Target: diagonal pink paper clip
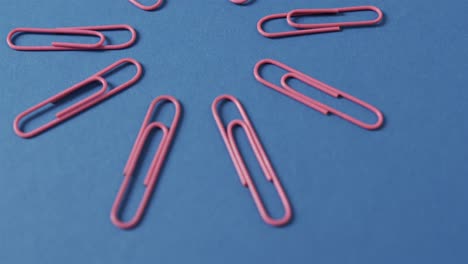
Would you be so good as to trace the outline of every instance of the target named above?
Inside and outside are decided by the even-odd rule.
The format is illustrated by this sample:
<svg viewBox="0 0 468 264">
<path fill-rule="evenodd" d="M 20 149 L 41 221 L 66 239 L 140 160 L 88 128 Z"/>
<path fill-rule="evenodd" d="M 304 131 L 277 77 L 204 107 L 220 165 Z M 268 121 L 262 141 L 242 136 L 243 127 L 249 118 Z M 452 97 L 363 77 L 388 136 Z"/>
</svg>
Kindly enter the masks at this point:
<svg viewBox="0 0 468 264">
<path fill-rule="evenodd" d="M 328 28 L 339 27 L 340 29 L 343 27 L 352 27 L 369 26 L 378 24 L 382 21 L 383 17 L 383 12 L 378 7 L 372 6 L 356 6 L 352 7 L 333 8 L 327 9 L 298 9 L 290 11 L 287 15 L 287 21 L 290 26 L 300 29 L 305 29 Z M 345 12 L 355 12 L 357 11 L 373 11 L 377 14 L 377 18 L 372 20 L 364 21 L 338 22 L 332 23 L 306 24 L 297 23 L 293 21 L 292 17 L 305 16 L 317 15 L 330 14 L 337 14 Z"/>
<path fill-rule="evenodd" d="M 127 58 L 118 61 L 107 67 L 95 74 L 80 82 L 65 90 L 30 108 L 20 114 L 15 118 L 13 126 L 16 134 L 23 138 L 30 138 L 38 135 L 76 115 L 93 106 L 131 86 L 139 80 L 142 74 L 142 67 L 140 63 L 133 59 Z M 20 124 L 22 119 L 31 114 L 48 105 L 52 104 L 61 100 L 83 87 L 95 81 L 102 83 L 102 87 L 99 91 L 67 108 L 59 112 L 55 115 L 55 119 L 31 131 L 27 132 L 22 131 Z M 133 64 L 137 69 L 136 75 L 126 82 L 108 91 L 108 84 L 104 77 L 107 74 L 127 63 Z"/>
<path fill-rule="evenodd" d="M 222 137 L 240 178 L 242 185 L 250 190 L 252 196 L 259 212 L 262 218 L 267 224 L 275 226 L 282 226 L 288 223 L 292 217 L 292 210 L 287 196 L 280 181 L 275 172 L 249 119 L 247 114 L 239 101 L 234 97 L 230 95 L 221 95 L 215 99 L 212 105 L 212 112 Z M 275 219 L 269 215 L 245 164 L 242 156 L 237 146 L 233 132 L 235 127 L 241 127 L 245 132 L 257 159 L 268 181 L 272 182 L 276 189 L 283 205 L 284 209 L 284 215 L 279 219 Z M 242 120 L 233 120 L 225 127 L 221 118 L 218 112 L 218 105 L 223 101 L 230 101 L 235 104 L 242 117 Z"/>
<path fill-rule="evenodd" d="M 166 158 L 169 149 L 171 145 L 180 120 L 181 112 L 181 106 L 178 100 L 171 96 L 160 96 L 152 102 L 148 110 L 124 170 L 124 179 L 118 193 L 111 210 L 111 220 L 113 224 L 122 229 L 129 229 L 135 227 L 141 221 L 158 179 L 162 167 Z M 142 150 L 145 145 L 150 133 L 153 129 L 158 129 L 162 131 L 163 135 L 156 153 L 144 181 L 146 188 L 135 215 L 127 222 L 122 221 L 119 216 L 123 200 L 126 195 L 134 173 L 138 161 L 141 155 Z M 175 107 L 175 114 L 170 129 L 160 122 L 151 122 L 154 112 L 158 104 L 168 101 L 172 103 Z"/>
<path fill-rule="evenodd" d="M 134 44 L 137 38 L 136 30 L 131 26 L 123 24 L 117 25 L 91 26 L 79 27 L 47 28 L 17 28 L 10 31 L 7 37 L 7 43 L 10 48 L 21 51 L 60 51 L 83 50 L 114 50 L 127 48 Z M 100 37 L 98 43 L 89 44 L 66 42 L 53 42 L 48 46 L 24 46 L 16 45 L 13 39 L 20 34 L 50 34 L 73 35 L 83 35 Z M 131 33 L 131 37 L 127 42 L 119 44 L 105 44 L 106 38 L 102 31 L 114 31 L 116 30 L 126 30 Z"/>
<path fill-rule="evenodd" d="M 163 3 L 164 0 L 157 0 L 155 4 L 151 5 L 144 5 L 139 2 L 137 1 L 139 0 L 130 0 L 128 1 L 137 7 L 141 9 L 146 11 L 150 11 L 158 9 Z"/>
<path fill-rule="evenodd" d="M 365 129 L 372 130 L 380 128 L 383 124 L 384 118 L 382 112 L 375 107 L 349 94 L 339 90 L 324 83 L 275 60 L 269 59 L 264 59 L 257 63 L 254 69 L 255 78 L 261 83 L 268 87 L 273 89 L 322 113 L 326 115 L 330 113 L 350 122 Z M 367 109 L 375 114 L 377 118 L 376 122 L 372 124 L 369 124 L 355 118 L 336 109 L 319 102 L 295 90 L 288 85 L 287 80 L 293 78 L 294 78 L 308 85 L 326 93 L 336 98 L 342 97 Z M 288 72 L 282 77 L 281 81 L 282 87 L 274 84 L 266 80 L 261 76 L 260 71 L 262 67 L 269 64 L 276 66 Z"/>
</svg>

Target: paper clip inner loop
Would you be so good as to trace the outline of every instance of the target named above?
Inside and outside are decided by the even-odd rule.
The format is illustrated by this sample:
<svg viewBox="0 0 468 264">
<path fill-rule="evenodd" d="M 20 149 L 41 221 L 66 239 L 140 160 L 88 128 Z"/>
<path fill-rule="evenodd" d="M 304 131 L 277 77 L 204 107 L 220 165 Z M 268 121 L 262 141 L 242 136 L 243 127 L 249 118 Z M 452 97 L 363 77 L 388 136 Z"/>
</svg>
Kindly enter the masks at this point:
<svg viewBox="0 0 468 264">
<path fill-rule="evenodd" d="M 123 90 L 129 87 L 139 80 L 142 74 L 142 68 L 139 62 L 133 59 L 125 58 L 114 63 L 95 74 L 50 98 L 28 109 L 17 116 L 14 121 L 14 130 L 17 135 L 23 138 L 30 138 L 40 134 L 72 117 Z M 67 108 L 57 113 L 55 119 L 31 131 L 27 132 L 21 130 L 20 123 L 23 118 L 29 115 L 47 105 L 58 101 L 94 81 L 98 81 L 102 83 L 103 87 L 98 92 Z M 128 81 L 115 87 L 110 90 L 108 88 L 108 84 L 104 77 L 107 74 L 126 63 L 133 64 L 137 69 L 136 74 Z"/>
<path fill-rule="evenodd" d="M 320 112 L 326 115 L 331 113 L 356 125 L 369 130 L 374 130 L 380 128 L 383 124 L 384 118 L 382 112 L 375 107 L 349 94 L 339 90 L 324 83 L 292 68 L 280 62 L 270 59 L 264 59 L 257 63 L 254 69 L 255 78 L 264 85 L 275 90 Z M 363 107 L 374 113 L 378 120 L 373 124 L 369 124 L 348 115 L 336 109 L 319 102 L 295 90 L 288 85 L 287 81 L 292 78 L 298 79 L 306 84 L 324 92 L 336 98 L 342 97 Z M 288 72 L 282 77 L 281 81 L 282 87 L 281 87 L 266 80 L 261 76 L 260 71 L 262 67 L 269 64 L 276 66 Z"/>
<path fill-rule="evenodd" d="M 119 190 L 111 211 L 111 220 L 113 224 L 122 229 L 127 229 L 135 227 L 141 221 L 158 179 L 161 170 L 174 137 L 181 115 L 181 105 L 173 96 L 158 96 L 151 104 L 148 110 L 123 172 L 124 176 L 124 180 Z M 142 150 L 145 145 L 150 132 L 155 129 L 160 129 L 163 134 L 162 138 L 144 181 L 146 188 L 135 215 L 127 223 L 120 219 L 119 214 L 121 209 L 121 205 L 127 192 L 135 171 L 136 166 L 141 155 Z M 175 107 L 175 115 L 169 129 L 162 122 L 151 122 L 152 117 L 157 105 L 165 101 L 171 102 Z"/>
<path fill-rule="evenodd" d="M 291 220 L 292 214 L 290 203 L 280 181 L 277 176 L 249 119 L 247 114 L 239 101 L 234 97 L 230 95 L 221 95 L 215 99 L 212 105 L 212 112 L 224 142 L 240 178 L 241 184 L 249 189 L 259 212 L 263 220 L 268 224 L 275 226 L 281 226 L 286 224 Z M 278 219 L 274 219 L 269 215 L 246 166 L 235 140 L 234 131 L 234 127 L 241 127 L 246 134 L 252 148 L 265 176 L 268 181 L 272 182 L 276 189 L 283 205 L 284 209 L 284 214 L 282 218 Z M 242 117 L 242 120 L 237 119 L 232 121 L 225 127 L 221 118 L 218 112 L 218 105 L 223 101 L 230 101 L 235 104 Z"/>
<path fill-rule="evenodd" d="M 157 0 L 157 2 L 155 4 L 151 5 L 144 5 L 139 2 L 137 1 L 139 0 L 130 0 L 128 1 L 137 7 L 143 10 L 148 11 L 156 10 L 158 8 L 162 5 L 164 0 Z"/>
<path fill-rule="evenodd" d="M 383 18 L 383 12 L 378 7 L 372 6 L 355 6 L 353 7 L 334 8 L 326 9 L 298 9 L 290 11 L 287 15 L 287 21 L 290 26 L 300 29 L 328 28 L 333 27 L 351 27 L 368 26 L 377 24 L 381 22 Z M 355 12 L 357 11 L 374 11 L 378 15 L 376 19 L 365 21 L 341 22 L 330 23 L 308 24 L 303 24 L 294 22 L 292 18 L 294 17 L 327 14 L 336 14 L 346 12 Z"/>
<path fill-rule="evenodd" d="M 266 32 L 263 27 L 264 24 L 269 21 L 279 19 L 286 19 L 289 13 L 280 13 L 278 14 L 274 14 L 266 16 L 260 19 L 257 24 L 257 29 L 259 33 L 265 37 L 270 38 L 277 38 L 293 36 L 304 35 L 318 33 L 331 32 L 338 31 L 341 29 L 338 27 L 329 27 L 315 28 L 299 30 L 286 31 L 282 32 Z"/>
</svg>

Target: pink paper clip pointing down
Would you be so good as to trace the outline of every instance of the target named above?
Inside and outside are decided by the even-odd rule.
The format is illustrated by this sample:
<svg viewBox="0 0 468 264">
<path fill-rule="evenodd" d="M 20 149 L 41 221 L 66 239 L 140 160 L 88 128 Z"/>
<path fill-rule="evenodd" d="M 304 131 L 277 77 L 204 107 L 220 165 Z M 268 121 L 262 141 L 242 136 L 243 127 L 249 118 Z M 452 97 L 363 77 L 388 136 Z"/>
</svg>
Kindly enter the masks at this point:
<svg viewBox="0 0 468 264">
<path fill-rule="evenodd" d="M 326 9 L 299 9 L 293 10 L 287 13 L 273 14 L 261 18 L 257 24 L 257 29 L 261 35 L 270 38 L 277 38 L 310 34 L 319 33 L 340 31 L 344 27 L 355 27 L 375 25 L 381 22 L 383 18 L 383 12 L 378 7 L 372 6 L 357 6 L 353 7 L 334 8 Z M 305 16 L 329 14 L 336 14 L 346 12 L 355 12 L 357 11 L 374 11 L 378 15 L 376 19 L 365 21 L 339 22 L 333 23 L 305 24 L 298 23 L 293 20 L 294 17 Z M 286 19 L 289 25 L 299 30 L 280 32 L 267 32 L 263 29 L 263 25 L 267 22 L 276 19 Z"/>
<path fill-rule="evenodd" d="M 212 112 L 222 137 L 240 178 L 242 185 L 250 190 L 252 196 L 259 212 L 263 220 L 268 224 L 274 226 L 281 226 L 286 224 L 291 220 L 292 214 L 292 210 L 287 196 L 282 186 L 280 181 L 275 172 L 249 119 L 241 103 L 234 97 L 230 95 L 221 95 L 215 99 L 212 105 Z M 272 218 L 267 211 L 245 164 L 242 156 L 237 146 L 233 132 L 235 127 L 239 127 L 244 130 L 251 145 L 258 161 L 268 181 L 272 182 L 276 189 L 284 207 L 284 216 L 279 219 Z M 223 101 L 230 101 L 235 104 L 242 117 L 242 120 L 233 120 L 225 128 L 218 112 L 218 105 Z"/>
<path fill-rule="evenodd" d="M 21 51 L 60 51 L 83 50 L 114 50 L 127 48 L 134 44 L 137 38 L 137 32 L 133 27 L 123 24 L 118 25 L 91 26 L 79 27 L 47 28 L 17 28 L 10 31 L 7 37 L 7 43 L 10 48 Z M 98 42 L 91 44 L 64 42 L 53 42 L 48 46 L 24 46 L 16 45 L 13 39 L 20 34 L 50 34 L 57 35 L 55 34 L 68 35 L 79 35 L 94 36 L 99 38 Z M 106 38 L 102 31 L 114 31 L 116 30 L 126 30 L 131 33 L 131 37 L 127 42 L 119 44 L 105 44 Z"/>
<path fill-rule="evenodd" d="M 270 59 L 264 59 L 257 63 L 254 69 L 255 78 L 261 83 L 268 87 L 273 89 L 322 113 L 323 114 L 327 115 L 331 113 L 356 125 L 369 130 L 374 130 L 380 128 L 383 124 L 384 118 L 382 112 L 375 107 L 353 96 L 328 85 L 303 73 L 296 70 L 280 62 Z M 287 83 L 288 79 L 292 79 L 292 78 L 296 79 L 308 85 L 337 98 L 341 97 L 353 102 L 367 109 L 375 114 L 378 120 L 373 124 L 366 123 L 336 109 L 319 102 L 295 90 Z M 274 84 L 264 79 L 260 73 L 261 68 L 269 64 L 276 66 L 288 72 L 282 77 L 281 81 L 282 87 Z"/>
<path fill-rule="evenodd" d="M 148 11 L 156 10 L 158 8 L 162 5 L 164 0 L 157 0 L 155 4 L 151 5 L 144 5 L 139 2 L 137 1 L 139 0 L 130 0 L 128 1 L 137 7 L 143 10 Z"/>
<path fill-rule="evenodd" d="M 114 63 L 95 74 L 65 90 L 30 108 L 20 114 L 15 118 L 13 126 L 15 133 L 22 138 L 30 138 L 38 135 L 80 113 L 93 106 L 131 86 L 139 80 L 142 74 L 142 66 L 135 59 L 125 58 Z M 20 124 L 22 119 L 42 108 L 50 104 L 60 101 L 74 92 L 94 82 L 99 82 L 102 84 L 102 88 L 97 92 L 67 108 L 59 112 L 55 115 L 55 119 L 31 131 L 27 132 L 22 131 Z M 135 76 L 128 81 L 108 91 L 108 83 L 103 77 L 126 63 L 133 64 L 137 70 Z"/>
<path fill-rule="evenodd" d="M 181 106 L 178 100 L 171 96 L 158 96 L 151 104 L 148 110 L 124 170 L 124 179 L 118 193 L 111 210 L 111 220 L 113 224 L 122 229 L 129 229 L 135 227 L 141 221 L 158 179 L 162 167 L 166 158 L 169 149 L 172 143 L 181 115 Z M 122 221 L 119 216 L 121 208 L 121 204 L 126 194 L 132 179 L 138 161 L 150 133 L 153 129 L 160 129 L 163 134 L 161 141 L 149 169 L 144 181 L 146 188 L 141 201 L 135 214 L 131 220 L 127 222 Z M 165 101 L 170 102 L 175 106 L 175 114 L 170 128 L 166 127 L 162 122 L 150 122 L 157 105 Z"/>
</svg>

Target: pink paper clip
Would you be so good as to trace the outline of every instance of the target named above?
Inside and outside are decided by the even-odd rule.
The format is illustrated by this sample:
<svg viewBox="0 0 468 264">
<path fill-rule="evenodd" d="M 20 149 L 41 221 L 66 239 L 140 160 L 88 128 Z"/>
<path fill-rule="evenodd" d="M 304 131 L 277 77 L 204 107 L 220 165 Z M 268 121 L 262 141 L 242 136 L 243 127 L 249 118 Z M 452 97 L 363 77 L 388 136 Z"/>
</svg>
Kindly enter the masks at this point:
<svg viewBox="0 0 468 264">
<path fill-rule="evenodd" d="M 383 18 L 383 13 L 379 8 L 372 6 L 357 6 L 355 7 L 334 8 L 326 9 L 298 9 L 285 13 L 275 14 L 264 17 L 258 21 L 257 28 L 259 33 L 268 38 L 276 38 L 294 36 L 310 34 L 341 31 L 342 27 L 354 27 L 375 25 L 381 22 Z M 376 19 L 367 21 L 344 22 L 313 24 L 302 24 L 294 22 L 292 18 L 294 17 L 327 14 L 336 14 L 345 12 L 366 11 L 368 10 L 376 12 L 378 16 Z M 273 33 L 267 32 L 263 29 L 263 24 L 271 20 L 283 18 L 286 19 L 289 25 L 297 29 L 292 31 L 278 32 Z"/>
<path fill-rule="evenodd" d="M 242 5 L 247 3 L 251 0 L 230 0 L 231 2 L 235 4 Z"/>
<path fill-rule="evenodd" d="M 118 193 L 111 210 L 111 220 L 113 224 L 122 229 L 129 229 L 135 227 L 141 220 L 143 216 L 154 189 L 169 149 L 172 143 L 181 115 L 181 106 L 177 99 L 171 96 L 158 96 L 151 104 L 146 115 L 124 170 L 124 179 Z M 154 129 L 160 129 L 163 134 L 161 141 L 144 181 L 146 189 L 136 212 L 132 219 L 126 223 L 119 218 L 119 213 L 121 209 L 121 204 L 126 194 L 130 184 L 139 158 L 150 133 Z M 170 129 L 160 122 L 151 122 L 151 119 L 158 104 L 166 101 L 171 102 L 175 107 L 175 113 Z"/>
<path fill-rule="evenodd" d="M 290 11 L 287 15 L 287 21 L 290 26 L 300 29 L 328 28 L 340 27 L 340 29 L 343 27 L 352 27 L 369 26 L 378 24 L 382 21 L 383 17 L 383 12 L 378 7 L 372 6 L 356 6 L 354 7 L 333 8 L 327 9 L 298 9 Z M 292 20 L 293 17 L 304 16 L 316 15 L 329 14 L 337 14 L 345 12 L 355 12 L 357 11 L 374 11 L 378 15 L 376 19 L 365 21 L 341 22 L 330 23 L 310 24 L 303 24 L 297 23 Z"/>
<path fill-rule="evenodd" d="M 74 116 L 89 108 L 118 93 L 131 86 L 139 80 L 142 74 L 142 67 L 140 63 L 133 59 L 127 58 L 118 61 L 107 67 L 95 74 L 65 90 L 30 108 L 20 114 L 15 118 L 13 126 L 16 134 L 23 138 L 30 138 L 38 135 Z M 59 112 L 55 115 L 55 119 L 29 132 L 22 131 L 20 124 L 21 120 L 25 117 L 48 105 L 59 101 L 76 91 L 91 83 L 96 81 L 101 83 L 102 87 L 99 91 L 67 108 Z M 136 74 L 128 81 L 108 91 L 108 84 L 104 77 L 106 75 L 123 65 L 129 63 L 135 65 L 137 70 Z"/>
<path fill-rule="evenodd" d="M 291 220 L 292 214 L 292 210 L 287 196 L 267 156 L 245 111 L 241 103 L 234 97 L 230 95 L 221 95 L 215 99 L 212 105 L 212 112 L 222 137 L 240 178 L 242 185 L 250 190 L 252 196 L 259 212 L 263 220 L 268 224 L 274 226 L 281 226 L 286 224 Z M 267 211 L 245 164 L 242 156 L 237 146 L 233 132 L 235 127 L 240 127 L 244 130 L 253 149 L 257 159 L 268 181 L 272 182 L 276 189 L 284 207 L 284 216 L 279 219 L 272 218 Z M 225 128 L 218 112 L 218 105 L 223 101 L 230 101 L 236 105 L 242 117 L 242 121 L 237 119 L 232 121 Z"/>
<path fill-rule="evenodd" d="M 322 113 L 326 115 L 330 113 L 335 115 L 356 125 L 369 130 L 374 130 L 379 128 L 383 125 L 384 117 L 380 110 L 373 106 L 353 96 L 328 85 L 288 66 L 280 62 L 270 59 L 264 59 L 257 63 L 254 69 L 255 78 L 261 83 L 268 87 L 273 89 Z M 357 119 L 329 106 L 323 104 L 295 90 L 288 85 L 287 80 L 293 78 L 294 78 L 331 96 L 337 98 L 342 97 L 363 107 L 374 113 L 377 117 L 377 121 L 373 124 L 369 124 Z M 263 66 L 269 64 L 270 64 L 278 67 L 288 72 L 282 77 L 281 81 L 282 87 L 274 84 L 266 80 L 261 76 L 260 71 Z"/>
<path fill-rule="evenodd" d="M 134 44 L 137 38 L 137 34 L 135 29 L 128 25 L 123 24 L 119 25 L 90 26 L 80 27 L 72 27 L 54 28 L 50 29 L 46 28 L 17 28 L 10 31 L 7 37 L 7 42 L 10 48 L 21 51 L 59 51 L 82 50 L 114 50 L 127 48 Z M 78 35 L 86 35 L 99 37 L 99 42 L 92 44 L 88 44 L 65 42 L 52 42 L 50 46 L 20 46 L 15 44 L 13 40 L 16 34 L 27 34 L 25 33 L 40 34 L 55 34 Z M 105 45 L 106 37 L 101 31 L 112 31 L 115 30 L 128 30 L 131 34 L 130 40 L 124 43 L 118 44 L 109 44 Z"/>
<path fill-rule="evenodd" d="M 138 0 L 130 0 L 128 1 L 137 7 L 143 10 L 148 11 L 156 10 L 158 8 L 163 4 L 163 0 L 157 0 L 157 2 L 155 4 L 151 5 L 144 5 L 138 2 Z"/>
</svg>

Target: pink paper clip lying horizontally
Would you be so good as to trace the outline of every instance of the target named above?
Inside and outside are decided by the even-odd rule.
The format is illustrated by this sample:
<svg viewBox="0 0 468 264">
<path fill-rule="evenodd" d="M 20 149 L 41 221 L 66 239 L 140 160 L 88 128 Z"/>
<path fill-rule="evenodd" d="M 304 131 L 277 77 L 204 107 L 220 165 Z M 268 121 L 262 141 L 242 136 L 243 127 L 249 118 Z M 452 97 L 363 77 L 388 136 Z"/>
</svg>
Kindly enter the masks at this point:
<svg viewBox="0 0 468 264">
<path fill-rule="evenodd" d="M 281 226 L 286 224 L 291 220 L 292 214 L 292 210 L 287 196 L 269 160 L 247 115 L 241 103 L 234 97 L 230 95 L 221 95 L 215 99 L 212 105 L 212 112 L 222 137 L 240 178 L 242 185 L 250 190 L 252 196 L 262 218 L 266 223 L 275 226 Z M 242 156 L 237 146 L 234 135 L 234 127 L 241 127 L 245 132 L 258 161 L 268 181 L 272 182 L 276 189 L 284 207 L 284 216 L 279 219 L 272 218 L 267 211 L 245 164 Z M 225 128 L 218 112 L 218 105 L 223 101 L 230 101 L 235 104 L 242 117 L 242 121 L 237 119 L 232 121 Z"/>
<path fill-rule="evenodd" d="M 130 0 L 128 1 L 137 7 L 143 10 L 148 11 L 156 10 L 158 8 L 162 5 L 164 0 L 157 0 L 155 4 L 151 5 L 144 5 L 139 2 L 137 1 L 139 0 Z"/>
<path fill-rule="evenodd" d="M 378 7 L 372 6 L 356 6 L 354 7 L 333 8 L 327 9 L 299 9 L 293 10 L 287 13 L 274 14 L 266 16 L 259 20 L 257 27 L 259 33 L 268 38 L 276 38 L 294 36 L 319 33 L 340 31 L 343 27 L 355 27 L 375 25 L 380 23 L 383 18 L 383 12 Z M 354 12 L 357 11 L 375 11 L 378 15 L 376 19 L 365 21 L 341 22 L 313 24 L 302 24 L 293 21 L 293 17 L 329 14 L 336 14 L 346 12 Z M 263 24 L 268 21 L 282 18 L 286 19 L 289 25 L 297 29 L 292 31 L 278 32 L 273 33 L 267 32 L 263 29 Z"/>
<path fill-rule="evenodd" d="M 125 58 L 114 63 L 95 74 L 65 90 L 30 108 L 20 114 L 15 118 L 13 126 L 16 134 L 23 138 L 30 138 L 38 135 L 59 124 L 72 117 L 93 106 L 131 86 L 139 80 L 142 74 L 142 67 L 140 63 L 133 59 Z M 55 119 L 29 132 L 23 132 L 20 126 L 21 120 L 27 116 L 48 105 L 59 101 L 93 82 L 99 82 L 103 85 L 99 91 L 67 108 L 59 112 L 55 115 Z M 128 63 L 133 64 L 137 70 L 135 76 L 126 82 L 108 91 L 108 84 L 104 77 L 105 75 Z"/>
<path fill-rule="evenodd" d="M 118 193 L 111 210 L 111 220 L 113 224 L 122 229 L 127 229 L 135 227 L 141 221 L 158 179 L 161 170 L 174 137 L 181 115 L 181 105 L 173 96 L 158 96 L 151 104 L 148 110 L 124 170 L 124 179 Z M 149 135 L 153 129 L 160 129 L 163 134 L 161 141 L 144 181 L 146 188 L 141 201 L 135 214 L 131 220 L 127 222 L 122 221 L 119 217 L 122 202 L 126 194 L 132 179 L 136 166 Z M 175 105 L 175 114 L 170 129 L 160 122 L 150 122 L 157 105 L 165 101 L 170 102 Z"/>
<path fill-rule="evenodd" d="M 114 50 L 127 48 L 134 44 L 137 38 L 137 34 L 135 29 L 128 25 L 122 24 L 120 25 L 88 26 L 82 27 L 45 28 L 17 28 L 10 31 L 7 37 L 7 42 L 10 48 L 21 51 L 59 51 L 82 50 Z M 15 44 L 13 40 L 18 34 L 50 34 L 73 35 L 83 35 L 100 37 L 98 43 L 89 44 L 66 42 L 52 42 L 50 46 L 20 46 Z M 117 30 L 126 30 L 131 33 L 131 37 L 129 41 L 119 44 L 109 44 L 105 45 L 106 38 L 102 31 L 114 31 Z"/>
<path fill-rule="evenodd" d="M 255 78 L 261 83 L 268 87 L 273 89 L 318 111 L 326 115 L 330 113 L 335 115 L 365 129 L 372 130 L 380 128 L 383 124 L 384 118 L 381 111 L 375 107 L 353 96 L 328 85 L 290 67 L 278 61 L 270 59 L 264 59 L 257 63 L 254 69 Z M 342 97 L 367 109 L 374 113 L 377 117 L 377 121 L 373 124 L 369 124 L 348 115 L 336 109 L 319 102 L 295 90 L 288 85 L 287 81 L 292 78 L 296 79 L 327 94 L 336 98 Z M 281 81 L 282 87 L 274 84 L 266 80 L 261 76 L 260 71 L 263 66 L 270 64 L 276 66 L 288 72 L 282 77 Z"/>
</svg>

